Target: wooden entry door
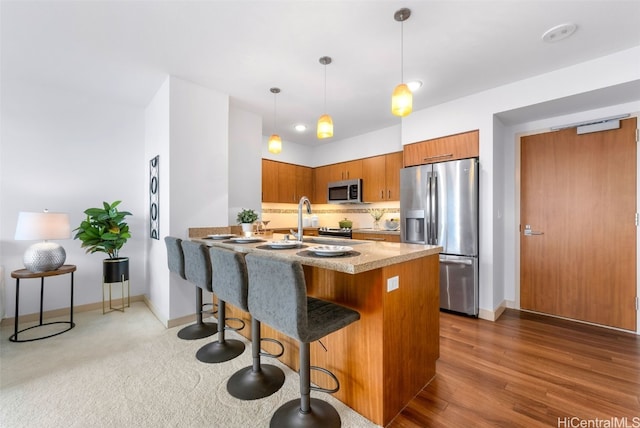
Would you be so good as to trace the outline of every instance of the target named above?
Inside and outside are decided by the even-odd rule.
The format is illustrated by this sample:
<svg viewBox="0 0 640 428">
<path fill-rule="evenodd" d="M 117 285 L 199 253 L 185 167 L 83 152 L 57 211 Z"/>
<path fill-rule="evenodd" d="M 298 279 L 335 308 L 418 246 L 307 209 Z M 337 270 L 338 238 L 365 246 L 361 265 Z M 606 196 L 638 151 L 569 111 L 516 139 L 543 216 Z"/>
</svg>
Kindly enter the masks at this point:
<svg viewBox="0 0 640 428">
<path fill-rule="evenodd" d="M 636 227 L 635 223 L 636 203 L 636 117 L 621 121 L 621 129 L 578 135 L 575 128 L 524 137 L 521 141 L 520 304 L 520 308 L 636 331 Z"/>
</svg>

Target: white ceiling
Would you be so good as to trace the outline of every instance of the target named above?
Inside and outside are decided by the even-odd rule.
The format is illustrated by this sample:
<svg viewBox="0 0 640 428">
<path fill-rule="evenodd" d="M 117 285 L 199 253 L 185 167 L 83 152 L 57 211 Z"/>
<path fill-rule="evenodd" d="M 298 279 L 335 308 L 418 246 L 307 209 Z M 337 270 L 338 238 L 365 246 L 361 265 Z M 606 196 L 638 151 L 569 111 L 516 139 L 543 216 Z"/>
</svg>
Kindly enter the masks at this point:
<svg viewBox="0 0 640 428">
<path fill-rule="evenodd" d="M 390 113 L 390 93 L 400 81 L 400 24 L 393 19 L 394 12 L 403 6 L 412 9 L 412 16 L 404 25 L 404 78 L 423 80 L 424 86 L 413 95 L 415 110 L 640 45 L 640 1 L 571 1 L 567 0 L 509 1 L 396 1 L 57 1 L 1 0 L 1 69 L 3 86 L 20 79 L 143 107 L 147 105 L 168 73 L 230 95 L 232 104 L 263 116 L 263 135 L 272 134 L 274 99 L 268 88 L 276 86 L 283 90 L 277 97 L 277 131 L 285 140 L 309 145 L 346 138 L 397 124 L 401 120 Z M 327 68 L 327 112 L 333 117 L 335 129 L 334 139 L 320 141 L 315 138 L 315 122 L 323 111 L 324 67 L 317 60 L 326 54 L 334 60 Z M 570 21 L 579 27 L 572 37 L 557 43 L 542 43 L 541 36 L 548 29 Z M 303 135 L 291 129 L 295 123 L 305 123 L 310 129 Z"/>
</svg>

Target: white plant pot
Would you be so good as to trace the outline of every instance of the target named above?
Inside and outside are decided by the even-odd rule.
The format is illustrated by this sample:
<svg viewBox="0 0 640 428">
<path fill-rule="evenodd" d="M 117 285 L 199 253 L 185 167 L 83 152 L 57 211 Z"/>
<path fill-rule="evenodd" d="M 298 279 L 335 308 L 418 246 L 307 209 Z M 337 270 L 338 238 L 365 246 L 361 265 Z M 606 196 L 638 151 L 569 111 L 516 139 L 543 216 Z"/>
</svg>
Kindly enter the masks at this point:
<svg viewBox="0 0 640 428">
<path fill-rule="evenodd" d="M 250 234 L 253 232 L 253 223 L 241 223 L 242 230 L 245 235 Z"/>
</svg>

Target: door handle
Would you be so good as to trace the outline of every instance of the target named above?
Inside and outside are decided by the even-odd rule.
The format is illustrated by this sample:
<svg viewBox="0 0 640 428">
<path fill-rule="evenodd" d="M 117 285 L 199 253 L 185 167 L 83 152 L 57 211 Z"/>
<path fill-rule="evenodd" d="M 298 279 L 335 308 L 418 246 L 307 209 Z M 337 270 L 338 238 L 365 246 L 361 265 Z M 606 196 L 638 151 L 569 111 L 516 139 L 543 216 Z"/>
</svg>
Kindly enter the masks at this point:
<svg viewBox="0 0 640 428">
<path fill-rule="evenodd" d="M 539 235 L 543 235 L 544 233 L 545 232 L 535 231 L 532 230 L 530 225 L 525 225 L 524 235 L 527 236 Z"/>
</svg>

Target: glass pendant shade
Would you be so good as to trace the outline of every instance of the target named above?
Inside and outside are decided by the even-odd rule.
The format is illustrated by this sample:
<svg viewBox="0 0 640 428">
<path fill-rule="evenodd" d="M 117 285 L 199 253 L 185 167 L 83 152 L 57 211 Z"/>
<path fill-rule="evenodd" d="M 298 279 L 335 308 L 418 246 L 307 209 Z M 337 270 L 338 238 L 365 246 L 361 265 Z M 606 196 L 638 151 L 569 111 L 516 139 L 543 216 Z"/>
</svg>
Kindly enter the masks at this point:
<svg viewBox="0 0 640 428">
<path fill-rule="evenodd" d="M 317 137 L 320 139 L 329 138 L 333 136 L 333 122 L 331 117 L 327 114 L 323 114 L 319 119 L 317 125 Z"/>
<path fill-rule="evenodd" d="M 392 105 L 391 110 L 393 115 L 403 117 L 409 115 L 412 111 L 412 93 L 406 84 L 400 83 L 394 90 L 392 96 Z"/>
<path fill-rule="evenodd" d="M 268 141 L 268 150 L 270 153 L 277 154 L 281 152 L 282 148 L 282 141 L 279 135 L 275 134 L 274 134 L 272 135 L 271 135 Z"/>
</svg>

